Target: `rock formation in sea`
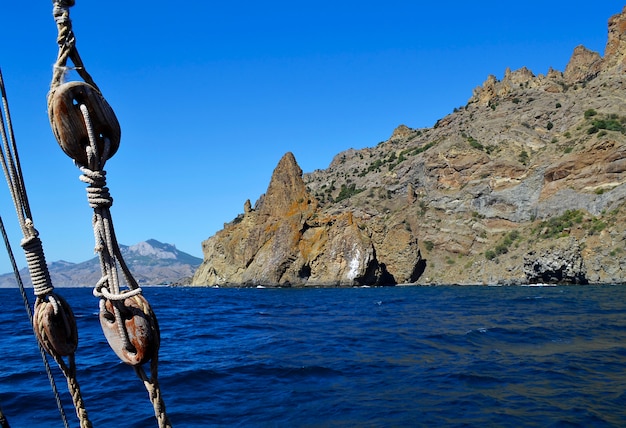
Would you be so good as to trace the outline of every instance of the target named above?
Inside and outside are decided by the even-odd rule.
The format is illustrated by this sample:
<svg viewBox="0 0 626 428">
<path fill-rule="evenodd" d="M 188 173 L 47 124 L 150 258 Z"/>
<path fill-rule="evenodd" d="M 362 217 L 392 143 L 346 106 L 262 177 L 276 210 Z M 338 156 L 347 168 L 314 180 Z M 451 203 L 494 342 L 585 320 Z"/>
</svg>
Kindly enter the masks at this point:
<svg viewBox="0 0 626 428">
<path fill-rule="evenodd" d="M 501 81 L 492 76 L 474 90 L 467 104 L 439 120 L 432 128 L 415 129 L 400 124 L 388 140 L 373 147 L 339 153 L 326 169 L 303 174 L 290 152 L 280 160 L 265 194 L 253 205 L 246 200 L 243 213 L 203 243 L 204 261 L 193 277 L 193 285 L 235 284 L 296 286 L 401 284 L 476 284 L 541 282 L 600 283 L 626 283 L 626 26 L 626 9 L 608 20 L 608 42 L 603 56 L 582 46 L 576 46 L 564 72 L 552 69 L 537 75 L 525 67 L 512 71 L 507 68 Z"/>
<path fill-rule="evenodd" d="M 273 173 L 267 192 L 260 197 L 253 209 L 246 200 L 244 212 L 221 231 L 203 243 L 204 262 L 195 274 L 194 283 L 208 285 L 333 286 L 392 284 L 398 281 L 411 282 L 418 278 L 419 267 L 422 262 L 416 239 L 405 229 L 386 224 L 384 230 L 387 234 L 371 233 L 366 225 L 367 219 L 355 216 L 351 211 L 332 213 L 321 211 L 318 200 L 309 193 L 303 180 L 302 173 L 292 153 L 288 153 L 281 159 Z"/>
</svg>

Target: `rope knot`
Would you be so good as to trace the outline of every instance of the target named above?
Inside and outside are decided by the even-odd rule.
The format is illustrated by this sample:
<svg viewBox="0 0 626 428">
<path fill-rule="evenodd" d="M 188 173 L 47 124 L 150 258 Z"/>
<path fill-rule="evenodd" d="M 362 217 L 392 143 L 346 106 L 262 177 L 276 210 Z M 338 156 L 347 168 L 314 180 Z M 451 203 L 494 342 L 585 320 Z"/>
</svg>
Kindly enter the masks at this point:
<svg viewBox="0 0 626 428">
<path fill-rule="evenodd" d="M 31 228 L 35 233 L 23 239 L 20 244 L 24 250 L 29 272 L 30 274 L 34 289 L 34 293 L 36 296 L 40 296 L 48 294 L 54 290 L 45 259 L 42 243 L 31 224 Z"/>
<path fill-rule="evenodd" d="M 93 290 L 93 294 L 95 297 L 102 298 L 107 300 L 116 301 L 121 301 L 127 298 L 142 294 L 142 289 L 139 287 L 134 289 L 124 290 L 118 293 L 111 292 L 107 286 L 109 279 L 107 274 L 100 279 L 96 285 Z"/>
<path fill-rule="evenodd" d="M 93 171 L 83 166 L 79 168 L 84 174 L 79 177 L 79 180 L 89 185 L 86 189 L 88 202 L 91 208 L 96 208 L 111 207 L 113 203 L 113 199 L 110 194 L 107 186 L 106 188 L 106 171 Z"/>
</svg>

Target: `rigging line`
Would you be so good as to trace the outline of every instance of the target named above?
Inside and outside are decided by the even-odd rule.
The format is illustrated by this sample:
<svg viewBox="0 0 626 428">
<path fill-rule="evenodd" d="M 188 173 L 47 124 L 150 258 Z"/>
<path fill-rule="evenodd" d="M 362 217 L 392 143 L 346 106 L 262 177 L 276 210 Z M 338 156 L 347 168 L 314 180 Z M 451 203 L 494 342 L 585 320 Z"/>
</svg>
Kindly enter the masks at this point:
<svg viewBox="0 0 626 428">
<path fill-rule="evenodd" d="M 0 229 L 15 276 L 25 307 L 32 328 L 33 325 L 33 314 L 18 267 L 15 260 L 2 218 L 0 215 Z M 49 381 L 55 397 L 56 403 L 65 427 L 69 428 L 67 417 L 63 407 L 59 392 L 45 351 L 38 340 L 36 340 L 46 371 Z"/>
<path fill-rule="evenodd" d="M 0 131 L 3 143 L 2 162 L 2 167 L 13 198 L 19 221 L 23 231 L 25 230 L 25 218 L 30 218 L 30 210 L 23 183 L 23 178 L 16 147 L 14 134 L 9 109 L 7 96 L 1 69 L 0 70 L 0 90 L 2 97 L 2 107 L 3 113 L 0 117 Z"/>
<path fill-rule="evenodd" d="M 74 359 L 74 354 L 77 344 L 77 334 L 75 320 L 71 309 L 62 297 L 53 293 L 54 289 L 44 255 L 42 244 L 31 218 L 25 217 L 25 213 L 30 215 L 23 177 L 17 156 L 17 150 L 11 124 L 4 82 L 0 80 L 2 99 L 3 112 L 11 129 L 9 134 L 11 141 L 7 135 L 3 119 L 1 124 L 3 144 L 0 159 L 13 199 L 24 238 L 20 243 L 24 250 L 36 298 L 33 312 L 28 312 L 39 346 L 53 357 L 63 372 L 70 390 L 76 411 L 82 427 L 91 427 L 82 399 L 79 386 L 75 376 Z M 70 363 L 70 368 L 66 369 L 62 356 L 68 356 Z M 59 323 L 59 318 L 63 319 L 65 323 Z M 0 113 L 0 119 L 4 116 Z"/>
<path fill-rule="evenodd" d="M 109 344 L 121 360 L 135 368 L 149 392 L 159 427 L 171 427 L 157 380 L 158 351 L 160 344 L 160 334 L 156 317 L 123 259 L 115 235 L 110 210 L 113 200 L 106 185 L 104 164 L 115 153 L 119 145 L 121 131 L 116 116 L 91 77 L 86 71 L 75 45 L 76 41 L 69 16 L 69 8 L 74 5 L 75 0 L 53 0 L 53 14 L 57 26 L 59 51 L 48 96 L 48 114 L 57 141 L 65 153 L 72 158 L 83 174 L 79 179 L 88 184 L 87 191 L 88 203 L 93 209 L 92 223 L 102 275 L 93 292 L 99 299 L 101 325 Z M 68 58 L 85 82 L 63 82 Z M 121 291 L 118 264 L 126 280 L 129 291 Z M 151 378 L 147 378 L 142 368 L 136 368 L 151 360 Z M 112 300 L 104 295 L 112 295 Z M 85 139 L 90 143 L 84 146 Z"/>
</svg>

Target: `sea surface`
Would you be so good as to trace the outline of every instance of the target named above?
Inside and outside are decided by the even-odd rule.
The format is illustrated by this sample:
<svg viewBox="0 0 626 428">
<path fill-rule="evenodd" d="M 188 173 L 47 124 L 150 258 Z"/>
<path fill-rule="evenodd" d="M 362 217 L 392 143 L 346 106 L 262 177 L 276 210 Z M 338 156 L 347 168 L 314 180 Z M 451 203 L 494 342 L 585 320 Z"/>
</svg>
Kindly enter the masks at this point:
<svg viewBox="0 0 626 428">
<path fill-rule="evenodd" d="M 162 341 L 159 364 L 159 378 L 169 417 L 175 427 L 626 427 L 626 286 L 489 287 L 481 286 L 441 286 L 332 289 L 231 289 L 145 287 L 144 293 L 160 320 Z M 75 310 L 80 338 L 76 359 L 78 378 L 93 427 L 157 427 L 148 395 L 133 370 L 119 361 L 102 336 L 97 318 L 97 300 L 88 288 L 57 288 Z M 0 289 L 0 406 L 12 427 L 63 427 L 62 423 L 18 289 Z M 70 426 L 78 426 L 64 380 L 51 360 Z"/>
</svg>

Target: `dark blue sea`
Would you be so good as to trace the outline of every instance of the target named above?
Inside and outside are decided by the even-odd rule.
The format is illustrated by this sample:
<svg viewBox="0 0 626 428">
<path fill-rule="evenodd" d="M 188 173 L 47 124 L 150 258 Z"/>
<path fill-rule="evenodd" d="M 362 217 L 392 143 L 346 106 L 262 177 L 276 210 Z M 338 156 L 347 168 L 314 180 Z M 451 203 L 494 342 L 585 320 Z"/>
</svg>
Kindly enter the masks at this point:
<svg viewBox="0 0 626 428">
<path fill-rule="evenodd" d="M 162 338 L 159 377 L 169 416 L 175 427 L 626 427 L 626 286 L 499 287 L 441 286 L 337 289 L 266 289 L 144 288 L 144 293 L 160 320 Z M 143 386 L 132 369 L 119 362 L 102 335 L 97 318 L 97 301 L 88 289 L 57 289 L 75 309 L 80 337 L 76 360 L 79 380 L 89 416 L 95 427 L 157 427 L 151 404 Z M 18 290 L 0 289 L 0 406 L 12 427 L 59 427 L 63 426 Z M 65 382 L 52 361 L 71 427 L 78 425 Z"/>
</svg>

